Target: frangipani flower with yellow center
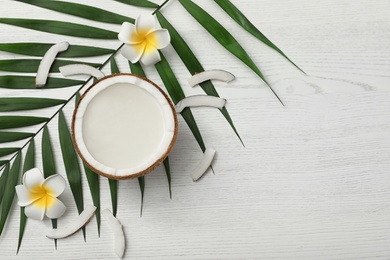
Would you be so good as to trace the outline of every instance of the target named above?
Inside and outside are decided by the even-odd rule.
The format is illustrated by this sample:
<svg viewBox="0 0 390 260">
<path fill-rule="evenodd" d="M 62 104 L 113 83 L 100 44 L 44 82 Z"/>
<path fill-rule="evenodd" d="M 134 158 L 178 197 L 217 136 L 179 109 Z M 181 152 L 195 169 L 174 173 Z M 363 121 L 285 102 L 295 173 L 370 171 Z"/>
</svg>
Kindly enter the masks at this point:
<svg viewBox="0 0 390 260">
<path fill-rule="evenodd" d="M 140 15 L 134 25 L 125 21 L 122 25 L 120 33 L 118 35 L 118 39 L 124 43 L 125 43 L 121 51 L 122 55 L 131 62 L 135 63 L 139 61 L 144 65 L 153 65 L 161 60 L 158 50 L 164 48 L 170 44 L 170 36 L 168 30 L 159 28 L 157 28 L 157 22 L 155 16 L 151 15 Z"/>
<path fill-rule="evenodd" d="M 43 175 L 39 169 L 34 168 L 24 173 L 23 178 L 23 184 L 15 187 L 18 199 L 18 205 L 25 208 L 25 212 L 26 216 L 33 219 L 42 220 L 46 214 L 47 218 L 55 219 L 61 217 L 64 213 L 66 209 L 65 205 L 59 200 L 56 198 L 65 190 L 66 184 L 65 179 L 60 175 L 56 174 L 44 179 Z"/>
</svg>

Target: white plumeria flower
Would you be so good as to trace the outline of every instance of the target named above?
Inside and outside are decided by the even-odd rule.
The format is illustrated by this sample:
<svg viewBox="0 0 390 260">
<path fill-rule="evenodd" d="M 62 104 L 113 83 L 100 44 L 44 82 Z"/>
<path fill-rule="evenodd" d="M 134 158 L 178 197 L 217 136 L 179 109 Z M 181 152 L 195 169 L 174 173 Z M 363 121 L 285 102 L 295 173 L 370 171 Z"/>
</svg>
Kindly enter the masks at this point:
<svg viewBox="0 0 390 260">
<path fill-rule="evenodd" d="M 24 173 L 23 178 L 23 184 L 15 187 L 18 199 L 18 205 L 25 208 L 25 213 L 27 217 L 34 219 L 43 220 L 45 214 L 48 218 L 55 219 L 61 217 L 64 213 L 66 209 L 65 205 L 59 200 L 56 198 L 65 190 L 66 184 L 65 179 L 60 175 L 56 174 L 44 179 L 43 175 L 39 169 L 34 168 Z"/>
<path fill-rule="evenodd" d="M 151 15 L 140 15 L 134 25 L 125 21 L 122 25 L 120 33 L 118 35 L 118 39 L 124 43 L 125 43 L 121 51 L 122 55 L 131 62 L 135 63 L 139 61 L 144 65 L 153 65 L 161 60 L 158 50 L 164 48 L 170 44 L 170 36 L 168 30 L 159 28 L 157 26 L 157 22 L 155 16 Z"/>
</svg>

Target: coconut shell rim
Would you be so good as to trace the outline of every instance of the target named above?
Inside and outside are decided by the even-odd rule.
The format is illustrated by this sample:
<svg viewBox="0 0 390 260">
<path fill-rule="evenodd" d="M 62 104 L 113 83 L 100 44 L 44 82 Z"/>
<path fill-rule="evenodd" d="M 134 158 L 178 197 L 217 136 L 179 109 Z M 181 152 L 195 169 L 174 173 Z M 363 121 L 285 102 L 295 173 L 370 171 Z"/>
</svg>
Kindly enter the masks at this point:
<svg viewBox="0 0 390 260">
<path fill-rule="evenodd" d="M 72 119 L 71 133 L 72 139 L 75 149 L 77 153 L 85 164 L 94 172 L 105 177 L 112 179 L 118 180 L 131 179 L 141 177 L 149 173 L 159 166 L 166 158 L 172 149 L 176 141 L 178 133 L 178 121 L 174 106 L 171 100 L 167 94 L 156 84 L 152 81 L 146 78 L 136 74 L 128 73 L 116 73 L 104 77 L 93 83 L 81 96 L 73 112 Z M 75 127 L 76 115 L 78 111 L 80 103 L 90 90 L 99 83 L 104 80 L 116 76 L 132 76 L 146 81 L 156 88 L 160 91 L 167 101 L 171 109 L 173 115 L 174 121 L 174 131 L 172 139 L 164 154 L 160 158 L 147 168 L 139 172 L 127 175 L 121 175 L 121 176 L 109 174 L 100 170 L 96 168 L 87 161 L 84 157 L 80 150 L 77 142 L 75 136 Z"/>
</svg>

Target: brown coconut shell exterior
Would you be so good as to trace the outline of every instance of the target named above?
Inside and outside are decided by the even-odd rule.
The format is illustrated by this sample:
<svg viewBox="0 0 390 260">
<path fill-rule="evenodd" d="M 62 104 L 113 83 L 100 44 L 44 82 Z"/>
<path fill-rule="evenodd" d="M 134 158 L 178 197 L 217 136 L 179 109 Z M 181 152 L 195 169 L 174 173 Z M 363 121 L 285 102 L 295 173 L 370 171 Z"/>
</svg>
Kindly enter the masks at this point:
<svg viewBox="0 0 390 260">
<path fill-rule="evenodd" d="M 131 179 L 141 177 L 152 171 L 162 163 L 168 155 L 172 149 L 177 138 L 178 130 L 178 122 L 174 106 L 172 102 L 166 93 L 157 85 L 153 82 L 146 78 L 139 75 L 128 73 L 117 73 L 102 78 L 97 81 L 87 89 L 81 97 L 75 108 L 72 119 L 72 138 L 76 151 L 85 164 L 93 171 L 98 174 L 111 179 L 121 180 L 126 179 Z M 106 173 L 99 170 L 89 163 L 87 161 L 84 157 L 79 148 L 75 138 L 75 120 L 78 109 L 80 103 L 92 88 L 100 82 L 108 78 L 114 77 L 120 75 L 126 75 L 136 77 L 140 79 L 144 80 L 148 82 L 158 89 L 163 95 L 168 102 L 170 106 L 173 116 L 175 124 L 174 130 L 174 134 L 172 140 L 165 153 L 153 164 L 146 169 L 140 172 L 133 174 L 121 176 L 117 176 Z"/>
</svg>

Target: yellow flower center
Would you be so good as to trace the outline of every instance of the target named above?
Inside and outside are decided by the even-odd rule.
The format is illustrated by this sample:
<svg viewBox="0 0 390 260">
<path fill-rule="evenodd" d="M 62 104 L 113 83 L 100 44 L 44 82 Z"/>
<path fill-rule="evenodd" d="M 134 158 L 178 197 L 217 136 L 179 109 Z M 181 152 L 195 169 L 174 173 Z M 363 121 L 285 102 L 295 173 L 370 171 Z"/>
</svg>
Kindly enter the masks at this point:
<svg viewBox="0 0 390 260">
<path fill-rule="evenodd" d="M 31 189 L 29 195 L 31 200 L 35 201 L 32 204 L 40 208 L 46 208 L 50 207 L 54 204 L 55 200 L 50 194 L 53 194 L 53 190 L 48 187 L 44 185 L 37 185 Z"/>
<path fill-rule="evenodd" d="M 140 31 L 133 32 L 131 36 L 132 42 L 136 42 L 140 43 L 135 46 L 137 51 L 140 52 L 144 51 L 147 54 L 151 51 L 157 48 L 155 47 L 158 46 L 158 40 L 156 34 L 153 32 L 147 33 L 150 31 L 148 30 L 138 30 Z"/>
</svg>

